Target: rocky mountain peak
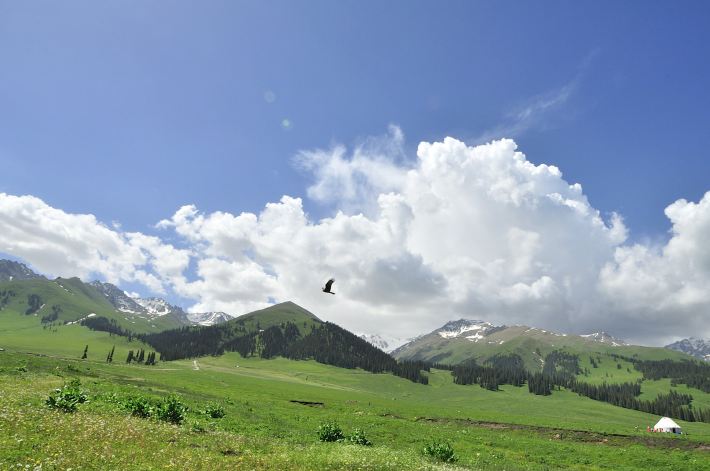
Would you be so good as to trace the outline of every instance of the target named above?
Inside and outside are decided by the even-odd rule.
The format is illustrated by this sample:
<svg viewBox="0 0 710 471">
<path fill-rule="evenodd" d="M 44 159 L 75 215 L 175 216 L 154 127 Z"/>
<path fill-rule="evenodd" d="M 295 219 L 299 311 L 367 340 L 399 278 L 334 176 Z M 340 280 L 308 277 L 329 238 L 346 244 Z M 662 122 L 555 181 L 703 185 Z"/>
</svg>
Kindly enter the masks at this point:
<svg viewBox="0 0 710 471">
<path fill-rule="evenodd" d="M 0 282 L 5 281 L 37 279 L 45 279 L 45 277 L 36 273 L 23 263 L 4 259 L 0 261 Z"/>
<path fill-rule="evenodd" d="M 682 352 L 690 355 L 702 360 L 710 361 L 710 339 L 705 339 L 690 337 L 670 344 L 665 347 L 666 348 Z"/>
</svg>

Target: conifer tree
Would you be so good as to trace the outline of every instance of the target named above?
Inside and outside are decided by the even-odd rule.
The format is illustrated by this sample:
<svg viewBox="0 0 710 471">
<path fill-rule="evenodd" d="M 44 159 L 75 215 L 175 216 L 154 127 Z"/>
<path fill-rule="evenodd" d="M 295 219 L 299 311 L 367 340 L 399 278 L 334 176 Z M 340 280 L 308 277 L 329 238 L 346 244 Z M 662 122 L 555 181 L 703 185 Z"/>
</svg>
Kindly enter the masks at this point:
<svg viewBox="0 0 710 471">
<path fill-rule="evenodd" d="M 86 345 L 82 355 L 81 359 L 87 359 L 88 345 Z"/>
<path fill-rule="evenodd" d="M 105 360 L 109 363 L 112 363 L 114 351 L 115 351 L 115 346 L 113 346 L 107 357 L 107 360 Z"/>
<path fill-rule="evenodd" d="M 129 364 L 134 360 L 134 352 L 133 350 L 129 350 L 127 358 L 126 363 Z"/>
</svg>

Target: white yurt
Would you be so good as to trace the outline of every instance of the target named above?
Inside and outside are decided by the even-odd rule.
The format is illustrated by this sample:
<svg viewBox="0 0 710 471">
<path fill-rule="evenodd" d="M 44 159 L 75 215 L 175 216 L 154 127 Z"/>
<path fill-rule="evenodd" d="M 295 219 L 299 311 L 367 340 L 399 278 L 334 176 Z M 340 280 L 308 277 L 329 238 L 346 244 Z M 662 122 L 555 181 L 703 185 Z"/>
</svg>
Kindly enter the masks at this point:
<svg viewBox="0 0 710 471">
<path fill-rule="evenodd" d="M 674 421 L 667 417 L 662 417 L 656 424 L 653 428 L 655 431 L 680 434 L 682 431 L 681 427 Z"/>
</svg>

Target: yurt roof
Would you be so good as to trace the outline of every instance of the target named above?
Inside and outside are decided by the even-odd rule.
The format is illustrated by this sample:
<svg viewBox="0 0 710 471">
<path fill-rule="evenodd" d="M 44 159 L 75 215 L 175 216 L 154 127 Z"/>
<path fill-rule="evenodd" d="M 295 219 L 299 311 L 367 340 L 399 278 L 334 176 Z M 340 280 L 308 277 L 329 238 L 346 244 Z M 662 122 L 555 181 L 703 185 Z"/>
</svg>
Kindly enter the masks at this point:
<svg viewBox="0 0 710 471">
<path fill-rule="evenodd" d="M 681 428 L 678 424 L 671 419 L 667 417 L 662 417 L 657 423 L 657 424 L 653 427 L 658 429 L 673 428 Z"/>
</svg>

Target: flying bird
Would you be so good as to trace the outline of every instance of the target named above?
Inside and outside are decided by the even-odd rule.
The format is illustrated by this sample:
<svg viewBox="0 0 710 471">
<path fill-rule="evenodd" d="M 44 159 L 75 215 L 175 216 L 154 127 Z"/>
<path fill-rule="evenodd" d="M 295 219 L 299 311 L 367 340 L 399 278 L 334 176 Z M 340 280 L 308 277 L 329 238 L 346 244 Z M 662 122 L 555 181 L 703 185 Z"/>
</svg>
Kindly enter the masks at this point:
<svg viewBox="0 0 710 471">
<path fill-rule="evenodd" d="M 322 290 L 322 291 L 326 293 L 332 294 L 334 295 L 335 293 L 331 291 L 332 286 L 336 279 L 332 278 L 330 279 L 329 279 Z"/>
</svg>

